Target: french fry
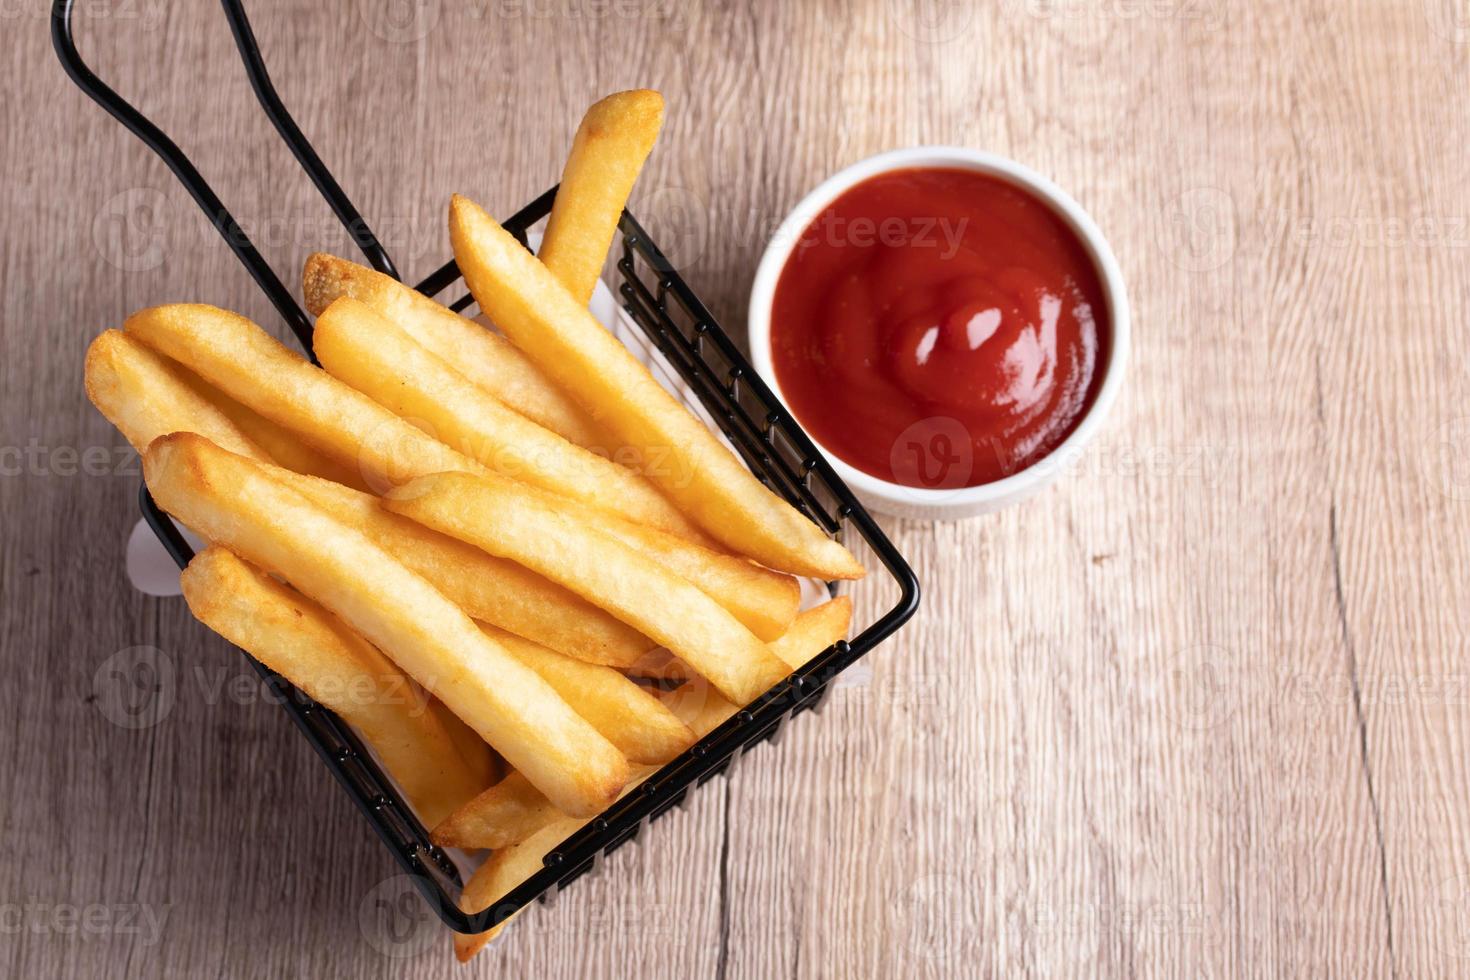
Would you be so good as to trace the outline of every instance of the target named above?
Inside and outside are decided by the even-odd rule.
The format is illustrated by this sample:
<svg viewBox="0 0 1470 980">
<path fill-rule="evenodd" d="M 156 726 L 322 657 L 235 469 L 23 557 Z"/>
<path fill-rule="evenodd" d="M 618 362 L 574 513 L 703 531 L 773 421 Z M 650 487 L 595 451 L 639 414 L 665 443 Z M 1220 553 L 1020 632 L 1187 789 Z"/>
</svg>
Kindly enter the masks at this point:
<svg viewBox="0 0 1470 980">
<path fill-rule="evenodd" d="M 90 400 L 141 455 L 156 437 L 177 431 L 194 431 L 241 455 L 263 460 L 268 459 L 267 453 L 218 408 L 194 391 L 172 363 L 121 330 L 106 330 L 87 349 L 84 371 L 85 389 Z"/>
<path fill-rule="evenodd" d="M 503 475 L 668 532 L 706 540 L 668 500 L 636 473 L 574 444 L 512 410 L 414 340 L 397 326 L 356 299 L 342 296 L 317 317 L 313 348 L 326 371 L 455 449 Z"/>
<path fill-rule="evenodd" d="M 740 557 L 708 548 L 694 541 L 631 522 L 576 501 L 518 482 L 516 488 L 563 512 L 614 537 L 682 577 L 719 603 L 762 640 L 779 636 L 791 622 L 800 604 L 800 585 L 792 576 L 766 569 Z M 555 649 L 580 659 L 622 667 L 632 666 L 653 644 L 635 650 L 631 644 L 622 648 L 623 656 L 616 661 L 590 657 L 547 643 Z M 496 619 L 471 613 L 521 635 L 529 635 Z M 488 475 L 483 478 L 507 485 L 507 477 Z M 545 643 L 538 635 L 527 637 Z"/>
<path fill-rule="evenodd" d="M 428 581 L 471 616 L 579 660 L 622 668 L 645 657 L 655 644 L 642 634 L 574 593 L 515 562 L 500 558 L 385 509 L 378 498 L 327 481 L 275 468 L 269 474 L 303 495 L 336 519 L 356 529 Z"/>
<path fill-rule="evenodd" d="M 706 681 L 700 678 L 670 692 L 664 692 L 660 699 L 679 717 L 683 719 L 701 738 L 713 731 L 738 712 L 739 708 L 721 695 Z"/>
<path fill-rule="evenodd" d="M 697 675 L 665 649 L 660 647 L 653 649 L 630 665 L 621 668 L 628 677 L 664 681 L 678 678 L 681 682 Z"/>
<path fill-rule="evenodd" d="M 852 608 L 850 597 L 839 596 L 800 614 L 782 636 L 767 643 L 772 652 L 794 670 L 803 667 L 810 658 L 845 636 L 851 619 Z M 630 677 L 666 682 L 685 683 L 698 675 L 664 648 L 656 648 L 622 671 Z"/>
<path fill-rule="evenodd" d="M 344 259 L 318 252 L 307 259 L 303 275 L 303 290 L 308 310 L 318 316 L 335 300 L 346 295 L 363 302 L 410 334 L 414 339 L 512 409 L 580 446 L 609 450 L 584 411 L 552 383 L 508 340 L 386 275 Z"/>
<path fill-rule="evenodd" d="M 271 462 L 295 472 L 317 477 L 364 491 L 370 490 L 356 467 L 343 464 L 308 445 L 290 431 L 234 400 L 193 372 L 171 360 L 170 365 L 194 391 L 224 414 L 267 454 Z"/>
<path fill-rule="evenodd" d="M 538 644 L 490 626 L 484 626 L 486 632 L 524 665 L 532 669 L 553 687 L 571 707 L 601 733 L 633 763 L 659 764 L 669 761 L 694 742 L 693 733 L 655 697 L 613 668 L 589 664 L 557 653 Z"/>
<path fill-rule="evenodd" d="M 786 633 L 769 645 L 772 652 L 794 670 L 804 667 L 809 661 L 846 636 L 851 622 L 853 607 L 849 596 L 837 596 L 798 615 Z"/>
<path fill-rule="evenodd" d="M 268 473 L 261 465 L 226 451 L 193 433 L 177 433 L 156 439 L 144 454 L 144 478 L 159 505 L 209 540 L 278 575 L 337 615 L 443 702 L 565 812 L 578 817 L 596 814 L 613 800 L 629 776 L 627 759 L 564 702 L 547 683 L 484 634 L 457 605 L 360 533 L 338 521 Z"/>
<path fill-rule="evenodd" d="M 376 751 L 390 774 L 403 788 L 415 812 L 430 826 L 439 822 L 484 789 L 492 772 L 491 753 L 483 741 L 459 745 L 432 706 L 431 698 L 388 659 L 321 606 L 263 573 L 223 548 L 211 547 L 197 554 L 181 575 L 182 591 L 194 617 L 280 674 L 353 726 Z"/>
<path fill-rule="evenodd" d="M 141 453 L 155 437 L 175 431 L 194 431 L 237 453 L 361 488 L 361 479 L 352 468 L 341 465 L 304 445 L 287 431 L 228 397 L 188 369 L 161 355 L 124 332 L 110 329 L 98 337 L 89 348 L 85 371 L 89 397 Z"/>
<path fill-rule="evenodd" d="M 539 254 L 546 267 L 585 308 L 590 302 L 628 197 L 657 138 L 662 123 L 663 101 L 660 93 L 646 89 L 614 93 L 591 106 L 580 123 L 568 156 Z"/>
<path fill-rule="evenodd" d="M 500 849 L 525 839 L 549 823 L 566 817 L 519 772 L 511 771 L 500 780 L 463 805 L 432 829 L 433 842 L 444 847 L 457 847 L 471 850 L 481 848 Z"/>
<path fill-rule="evenodd" d="M 541 858 L 587 823 L 561 815 L 521 774 L 512 771 L 434 830 L 434 841 L 442 846 L 490 847 L 496 850 L 468 882 L 460 900 L 463 911 L 474 913 L 489 907 L 542 867 Z M 850 599 L 841 596 L 799 615 L 786 635 L 771 645 L 794 667 L 804 664 L 846 635 L 852 612 Z M 694 698 L 666 693 L 662 699 L 683 716 L 698 737 L 703 738 L 735 714 L 737 707 L 706 686 L 705 696 Z M 454 936 L 456 953 L 461 962 L 467 961 L 508 924 L 510 920 L 484 933 Z M 636 767 L 629 788 L 656 771 L 656 767 Z"/>
<path fill-rule="evenodd" d="M 850 597 L 840 596 L 799 614 L 786 634 L 769 644 L 770 650 L 794 670 L 798 669 L 846 635 L 851 621 L 852 607 Z M 674 689 L 660 693 L 660 699 L 701 738 L 733 715 L 738 709 L 702 678 L 695 678 Z M 676 679 L 688 676 L 688 668 L 676 660 L 669 665 L 663 677 Z M 495 791 L 493 786 L 486 793 Z"/>
<path fill-rule="evenodd" d="M 777 683 L 789 670 L 734 616 L 688 581 L 623 542 L 567 514 L 539 494 L 504 478 L 443 473 L 417 479 L 392 491 L 383 500 L 387 508 L 494 554 L 517 562 L 574 591 L 671 650 L 735 702 L 746 704 Z"/>
<path fill-rule="evenodd" d="M 620 685 L 591 671 L 614 671 L 589 667 L 513 636 L 491 633 L 527 666 L 541 674 L 572 706 L 635 762 L 634 774 L 651 773 L 694 743 L 695 733 L 658 698 L 619 674 Z M 524 839 L 564 815 L 520 773 L 512 772 L 434 827 L 434 842 L 445 848 L 501 848 Z M 629 714 L 650 720 L 650 725 L 658 735 L 652 751 L 641 751 L 648 737 L 630 728 Z M 711 692 L 710 700 L 729 705 L 718 693 Z M 695 720 L 708 717 L 692 710 Z"/>
<path fill-rule="evenodd" d="M 566 817 L 519 772 L 511 771 L 502 779 L 463 805 L 432 830 L 432 840 L 443 847 L 502 849 L 525 840 L 549 824 Z M 657 700 L 678 717 L 683 718 L 696 739 L 707 735 L 739 710 L 700 678 L 696 690 L 677 697 L 675 692 L 661 692 Z M 633 780 L 638 781 L 658 770 L 658 765 L 633 766 Z"/>
<path fill-rule="evenodd" d="M 471 766 L 483 785 L 492 785 L 502 779 L 508 770 L 503 761 L 471 727 L 456 715 L 439 699 L 425 692 L 429 711 L 437 717 L 467 765 Z"/>
<path fill-rule="evenodd" d="M 586 820 L 562 817 L 547 825 L 521 843 L 495 852 L 477 869 L 465 886 L 460 899 L 462 909 L 471 913 L 481 911 L 542 869 L 545 856 L 554 848 L 586 824 Z M 457 960 L 462 963 L 469 960 L 500 933 L 520 912 L 516 912 L 491 929 L 479 934 L 454 933 L 453 944 Z"/>
<path fill-rule="evenodd" d="M 765 568 L 743 558 L 710 549 L 671 534 L 625 521 L 614 520 L 597 523 L 598 528 L 638 551 L 655 559 L 717 601 L 760 639 L 771 640 L 781 636 L 791 624 L 799 609 L 801 594 L 799 582 L 792 576 Z"/>
<path fill-rule="evenodd" d="M 658 384 L 646 368 L 581 305 L 542 264 L 472 201 L 456 195 L 450 209 L 450 232 L 456 259 L 479 305 L 527 356 L 583 406 L 600 429 L 651 461 L 663 455 L 668 465 L 645 465 L 642 470 L 694 522 L 731 549 L 777 570 L 829 579 L 859 578 L 865 571 L 849 551 L 763 485 L 703 425 Z"/>
<path fill-rule="evenodd" d="M 128 318 L 124 330 L 154 350 L 184 365 L 233 399 L 287 429 L 344 465 L 358 468 L 369 485 L 380 490 L 422 474 L 450 470 L 484 472 L 484 467 L 449 448 L 289 350 L 248 319 L 218 308 L 196 304 L 174 304 L 144 309 Z"/>
</svg>

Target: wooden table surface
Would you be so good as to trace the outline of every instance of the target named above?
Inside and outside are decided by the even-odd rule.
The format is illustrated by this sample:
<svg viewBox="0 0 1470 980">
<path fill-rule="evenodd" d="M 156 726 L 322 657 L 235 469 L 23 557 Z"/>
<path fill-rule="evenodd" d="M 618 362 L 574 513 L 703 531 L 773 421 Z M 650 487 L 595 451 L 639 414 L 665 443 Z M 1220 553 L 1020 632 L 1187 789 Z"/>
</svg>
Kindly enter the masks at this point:
<svg viewBox="0 0 1470 980">
<path fill-rule="evenodd" d="M 647 833 L 463 970 L 461 976 L 1457 976 L 1470 972 L 1470 366 L 1470 177 L 1467 171 L 1470 14 L 1462 0 L 1242 3 L 1225 0 L 875 0 L 682 6 L 671 0 L 364 0 L 348 5 L 252 3 L 256 30 L 283 97 L 409 275 L 422 275 L 448 256 L 443 209 L 456 190 L 505 215 L 554 182 L 581 109 L 611 90 L 652 85 L 667 95 L 668 121 L 633 205 L 726 326 L 740 334 L 755 263 L 775 224 L 805 191 L 842 165 L 895 146 L 949 142 L 1001 152 L 1051 175 L 1090 211 L 1116 248 L 1134 304 L 1134 353 L 1126 388 L 1103 434 L 1066 481 L 1029 504 L 963 524 L 884 523 L 927 587 L 917 619 L 870 658 L 870 672 Z M 451 975 L 449 948 L 350 803 L 231 649 L 192 622 L 181 601 L 138 595 L 122 574 L 125 537 L 136 519 L 137 460 L 83 398 L 80 361 L 88 340 L 141 306 L 180 299 L 218 303 L 278 326 L 265 301 L 159 161 L 66 82 L 49 47 L 44 0 L 6 5 L 0 136 L 3 562 L 0 961 L 9 977 Z M 220 11 L 210 3 L 98 0 L 78 12 L 80 45 L 103 75 L 181 141 L 287 279 L 314 249 L 345 250 L 344 236 L 256 109 Z M 145 725 L 126 712 L 143 664 L 173 671 Z"/>
</svg>

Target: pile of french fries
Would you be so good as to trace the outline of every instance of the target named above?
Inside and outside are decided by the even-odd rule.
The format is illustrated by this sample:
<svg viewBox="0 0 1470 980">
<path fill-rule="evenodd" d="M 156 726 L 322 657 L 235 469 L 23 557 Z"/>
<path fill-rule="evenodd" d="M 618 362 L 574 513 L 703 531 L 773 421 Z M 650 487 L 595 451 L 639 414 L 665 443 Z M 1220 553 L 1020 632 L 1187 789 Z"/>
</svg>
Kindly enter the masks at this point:
<svg viewBox="0 0 1470 980">
<path fill-rule="evenodd" d="M 314 254 L 305 266 L 303 292 L 315 325 L 315 367 L 244 317 L 205 305 L 174 304 L 142 310 L 94 340 L 85 359 L 88 397 L 142 454 L 146 484 L 161 507 L 208 542 L 181 577 L 193 615 L 354 725 L 440 845 L 492 852 L 463 890 L 465 911 L 484 910 L 539 868 L 548 850 L 789 673 L 847 634 L 851 609 L 843 597 L 801 612 L 798 576 L 851 580 L 864 572 L 851 553 L 765 487 L 587 311 L 621 212 L 661 125 L 662 99 L 653 91 L 614 94 L 590 108 L 576 135 L 538 257 L 527 251 L 476 204 L 455 196 L 448 227 L 456 260 L 491 330 L 376 272 L 334 256 Z M 489 942 L 492 933 L 454 937 L 462 961 Z"/>
</svg>

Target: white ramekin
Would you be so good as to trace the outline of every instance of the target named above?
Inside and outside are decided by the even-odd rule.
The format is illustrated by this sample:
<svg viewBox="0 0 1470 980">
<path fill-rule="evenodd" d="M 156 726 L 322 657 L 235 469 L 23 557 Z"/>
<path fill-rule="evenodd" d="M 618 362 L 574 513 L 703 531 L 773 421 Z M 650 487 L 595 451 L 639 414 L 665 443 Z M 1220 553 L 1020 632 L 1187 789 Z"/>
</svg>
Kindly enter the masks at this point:
<svg viewBox="0 0 1470 980">
<path fill-rule="evenodd" d="M 766 249 L 757 270 L 749 303 L 749 338 L 754 366 L 789 411 L 791 407 L 780 387 L 772 361 L 770 312 L 776 286 L 789 256 L 803 232 L 824 209 L 850 187 L 876 175 L 900 169 L 934 167 L 965 169 L 993 176 L 1025 190 L 1048 205 L 1077 235 L 1095 264 L 1105 296 L 1110 327 L 1108 352 L 1097 397 L 1072 433 L 1049 454 L 1023 470 L 991 483 L 954 489 L 926 489 L 905 486 L 880 479 L 845 462 L 813 438 L 838 475 L 870 509 L 897 516 L 934 520 L 954 520 L 990 512 L 1034 495 L 1078 461 L 1084 447 L 1096 433 L 1112 405 L 1123 382 L 1130 341 L 1129 310 L 1124 282 L 1114 254 L 1092 219 L 1071 197 L 1048 179 L 1025 166 L 997 155 L 960 147 L 926 146 L 891 151 L 868 158 L 839 171 L 808 194 L 782 223 Z"/>
</svg>

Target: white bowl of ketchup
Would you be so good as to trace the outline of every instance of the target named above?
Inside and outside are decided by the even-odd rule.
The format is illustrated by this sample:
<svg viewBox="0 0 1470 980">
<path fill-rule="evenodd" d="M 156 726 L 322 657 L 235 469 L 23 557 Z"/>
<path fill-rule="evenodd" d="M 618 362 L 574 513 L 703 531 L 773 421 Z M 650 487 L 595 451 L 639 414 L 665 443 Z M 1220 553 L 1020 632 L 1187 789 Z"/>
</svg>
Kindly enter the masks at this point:
<svg viewBox="0 0 1470 980">
<path fill-rule="evenodd" d="M 828 179 L 804 198 L 777 230 L 758 267 L 750 299 L 749 332 L 754 366 L 846 482 L 869 508 L 896 516 L 943 520 L 979 515 L 1032 496 L 1076 463 L 1112 405 L 1123 380 L 1129 345 L 1129 308 L 1118 262 L 1094 222 L 1075 201 L 1047 178 L 1009 159 L 965 148 L 936 146 L 897 150 L 862 160 Z"/>
</svg>

